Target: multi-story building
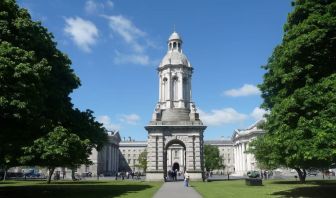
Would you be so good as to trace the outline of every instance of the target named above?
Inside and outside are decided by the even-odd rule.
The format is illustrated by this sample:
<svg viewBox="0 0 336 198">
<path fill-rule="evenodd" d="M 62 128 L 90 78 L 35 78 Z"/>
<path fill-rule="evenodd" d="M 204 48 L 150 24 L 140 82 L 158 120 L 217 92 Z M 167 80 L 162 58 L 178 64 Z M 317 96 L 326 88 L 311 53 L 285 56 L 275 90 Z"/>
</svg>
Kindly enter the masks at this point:
<svg viewBox="0 0 336 198">
<path fill-rule="evenodd" d="M 147 141 L 135 141 L 130 138 L 128 141 L 121 141 L 119 144 L 119 149 L 120 153 L 119 156 L 120 160 L 119 167 L 119 171 L 128 171 L 139 172 L 143 172 L 143 170 L 138 166 L 139 164 L 138 159 L 140 154 L 146 150 L 147 146 Z"/>
<path fill-rule="evenodd" d="M 213 170 L 214 173 L 233 174 L 237 176 L 241 176 L 246 175 L 247 171 L 254 170 L 259 170 L 257 162 L 252 154 L 246 152 L 248 148 L 249 144 L 252 140 L 265 133 L 261 128 L 260 130 L 260 124 L 265 120 L 260 120 L 249 127 L 245 129 L 235 129 L 231 139 L 223 140 L 205 140 L 204 143 L 206 145 L 211 145 L 216 146 L 219 150 L 220 155 L 223 160 L 224 169 L 217 170 Z M 144 151 L 147 147 L 147 141 L 137 141 L 129 140 L 127 141 L 123 141 L 119 143 L 120 155 L 120 165 L 119 170 L 122 171 L 130 170 L 143 172 L 137 166 L 139 154 Z M 179 144 L 170 146 L 167 150 L 167 170 L 174 170 L 185 171 L 185 164 L 184 160 L 185 150 L 182 146 L 178 145 Z"/>
<path fill-rule="evenodd" d="M 212 145 L 217 147 L 219 151 L 219 155 L 222 157 L 224 168 L 219 170 L 213 170 L 217 173 L 230 174 L 234 172 L 234 157 L 233 153 L 234 153 L 233 145 L 233 141 L 231 140 L 206 140 L 204 141 L 205 145 Z"/>
</svg>

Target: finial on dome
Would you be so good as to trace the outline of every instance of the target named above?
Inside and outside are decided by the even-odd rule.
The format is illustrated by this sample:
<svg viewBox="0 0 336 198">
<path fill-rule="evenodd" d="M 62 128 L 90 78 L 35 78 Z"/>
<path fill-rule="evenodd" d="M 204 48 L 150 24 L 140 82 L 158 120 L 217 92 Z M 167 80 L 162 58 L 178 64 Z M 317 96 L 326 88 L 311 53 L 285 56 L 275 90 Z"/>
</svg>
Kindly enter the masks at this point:
<svg viewBox="0 0 336 198">
<path fill-rule="evenodd" d="M 174 40 L 180 40 L 182 43 L 182 40 L 179 34 L 174 30 L 174 32 L 170 35 L 169 40 L 169 41 Z"/>
</svg>

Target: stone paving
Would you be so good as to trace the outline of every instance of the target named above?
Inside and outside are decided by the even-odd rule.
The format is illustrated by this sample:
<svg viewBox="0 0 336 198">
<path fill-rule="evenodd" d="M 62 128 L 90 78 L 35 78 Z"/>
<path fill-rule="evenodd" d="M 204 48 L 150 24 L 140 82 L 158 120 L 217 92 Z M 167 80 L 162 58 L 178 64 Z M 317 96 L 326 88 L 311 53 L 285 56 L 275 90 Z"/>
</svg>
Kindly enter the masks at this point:
<svg viewBox="0 0 336 198">
<path fill-rule="evenodd" d="M 183 181 L 178 181 L 176 182 L 165 182 L 161 187 L 156 193 L 153 198 L 173 198 L 171 197 L 178 198 L 202 198 L 202 196 L 192 187 L 185 187 Z"/>
</svg>

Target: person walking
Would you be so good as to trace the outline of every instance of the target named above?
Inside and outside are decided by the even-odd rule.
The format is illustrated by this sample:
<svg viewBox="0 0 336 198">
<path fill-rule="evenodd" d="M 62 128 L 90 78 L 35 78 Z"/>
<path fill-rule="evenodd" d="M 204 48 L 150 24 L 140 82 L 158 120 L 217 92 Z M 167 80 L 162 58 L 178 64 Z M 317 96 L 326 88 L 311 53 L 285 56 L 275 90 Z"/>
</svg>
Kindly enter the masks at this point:
<svg viewBox="0 0 336 198">
<path fill-rule="evenodd" d="M 184 186 L 187 187 L 189 186 L 189 182 L 190 178 L 188 173 L 186 171 L 184 174 Z"/>
</svg>

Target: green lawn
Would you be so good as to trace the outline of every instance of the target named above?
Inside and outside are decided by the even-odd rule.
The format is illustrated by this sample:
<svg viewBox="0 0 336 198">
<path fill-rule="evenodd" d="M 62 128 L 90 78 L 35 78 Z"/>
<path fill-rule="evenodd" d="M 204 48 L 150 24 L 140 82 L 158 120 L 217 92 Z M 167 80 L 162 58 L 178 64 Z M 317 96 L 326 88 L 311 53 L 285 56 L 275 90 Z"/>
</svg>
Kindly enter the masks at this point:
<svg viewBox="0 0 336 198">
<path fill-rule="evenodd" d="M 53 182 L 49 185 L 42 181 L 7 181 L 5 182 L 0 182 L 0 198 L 25 198 L 29 197 L 40 198 L 51 198 L 55 197 L 64 198 L 110 198 L 114 197 L 133 198 L 151 198 L 163 183 L 157 182 L 129 181 L 82 181 L 74 182 L 70 181 L 66 182 Z"/>
<path fill-rule="evenodd" d="M 192 182 L 191 185 L 205 198 L 229 198 L 233 197 L 238 198 L 252 198 L 275 197 L 293 197 L 297 198 L 302 197 L 316 198 L 320 197 L 327 198 L 336 197 L 336 180 L 309 181 L 305 184 L 300 184 L 295 181 L 285 181 L 287 180 L 275 181 L 271 180 L 267 181 L 263 181 L 263 186 L 246 186 L 244 180 L 233 180 L 231 181 L 227 181 L 201 182 Z"/>
</svg>

